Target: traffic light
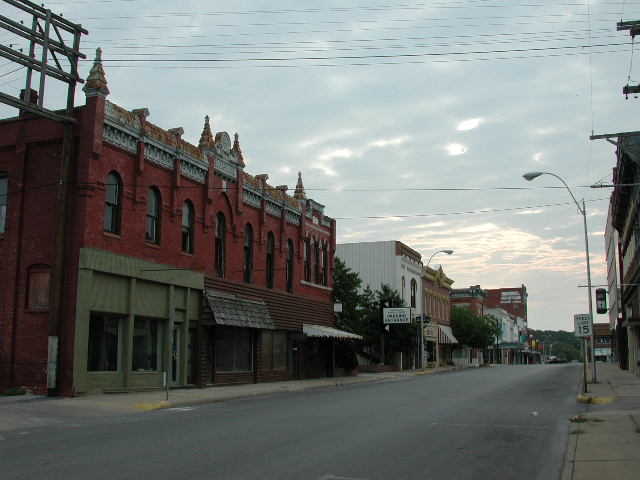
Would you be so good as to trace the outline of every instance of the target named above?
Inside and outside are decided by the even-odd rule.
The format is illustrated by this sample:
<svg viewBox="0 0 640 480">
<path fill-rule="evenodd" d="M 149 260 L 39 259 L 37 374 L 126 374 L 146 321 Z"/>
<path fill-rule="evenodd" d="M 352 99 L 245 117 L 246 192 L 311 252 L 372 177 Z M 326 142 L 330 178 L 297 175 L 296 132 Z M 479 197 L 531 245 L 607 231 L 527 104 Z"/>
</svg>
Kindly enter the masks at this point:
<svg viewBox="0 0 640 480">
<path fill-rule="evenodd" d="M 608 309 L 607 308 L 607 293 L 605 288 L 597 288 L 596 291 L 596 309 L 598 314 L 602 314 L 607 313 Z"/>
</svg>

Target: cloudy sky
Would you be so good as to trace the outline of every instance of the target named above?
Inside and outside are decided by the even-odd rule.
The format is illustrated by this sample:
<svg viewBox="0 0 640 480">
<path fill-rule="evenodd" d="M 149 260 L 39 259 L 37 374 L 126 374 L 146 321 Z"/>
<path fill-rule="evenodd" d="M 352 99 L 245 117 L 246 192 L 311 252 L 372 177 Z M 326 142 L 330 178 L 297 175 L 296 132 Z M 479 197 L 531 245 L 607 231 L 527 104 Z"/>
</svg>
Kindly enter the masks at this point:
<svg viewBox="0 0 640 480">
<path fill-rule="evenodd" d="M 634 57 L 629 31 L 616 32 L 617 21 L 640 19 L 640 1 L 450 0 L 259 1 L 57 0 L 44 5 L 90 31 L 80 44 L 88 59 L 79 66 L 85 78 L 97 47 L 101 47 L 112 101 L 127 109 L 148 107 L 151 122 L 164 128 L 184 127 L 186 139 L 197 144 L 207 114 L 215 131 L 238 132 L 249 174 L 269 173 L 269 183 L 294 187 L 300 170 L 309 196 L 326 206 L 326 214 L 337 219 L 339 243 L 398 239 L 421 253 L 425 262 L 437 249 L 454 249 L 454 255 L 435 257 L 459 289 L 478 284 L 485 288 L 526 286 L 529 294 L 529 323 L 532 328 L 573 330 L 573 314 L 587 312 L 586 269 L 582 218 L 566 189 L 550 175 L 529 183 L 521 175 L 532 170 L 550 171 L 564 178 L 578 200 L 586 199 L 594 286 L 606 283 L 604 236 L 610 190 L 587 188 L 596 182 L 610 183 L 615 148 L 604 140 L 589 141 L 589 135 L 638 130 L 640 99 L 623 98 L 622 86 L 640 83 L 640 59 Z M 25 71 L 0 58 L 0 91 L 14 95 L 24 86 Z M 44 103 L 51 108 L 63 108 L 60 85 L 50 81 Z M 26 18 L 14 8 L 2 2 L 0 13 L 11 18 Z M 1 44 L 22 42 L 0 30 Z M 0 105 L 0 118 L 15 115 L 12 109 Z M 85 103 L 80 88 L 76 104 Z"/>
</svg>

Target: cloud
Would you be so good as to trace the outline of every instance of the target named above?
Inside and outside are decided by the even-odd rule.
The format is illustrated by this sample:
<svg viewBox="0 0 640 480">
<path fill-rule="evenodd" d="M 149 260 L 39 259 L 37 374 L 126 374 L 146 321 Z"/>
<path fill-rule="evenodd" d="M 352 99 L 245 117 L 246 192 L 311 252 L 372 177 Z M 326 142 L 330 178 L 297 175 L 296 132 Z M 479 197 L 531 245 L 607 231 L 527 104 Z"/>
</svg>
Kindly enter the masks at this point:
<svg viewBox="0 0 640 480">
<path fill-rule="evenodd" d="M 457 125 L 456 130 L 460 131 L 464 131 L 471 130 L 477 128 L 482 121 L 484 119 L 480 118 L 471 118 L 473 119 L 468 119 L 461 122 Z"/>
<path fill-rule="evenodd" d="M 388 146 L 396 146 L 400 145 L 405 142 L 411 137 L 408 136 L 403 136 L 390 139 L 383 139 L 372 142 L 367 145 L 369 147 L 382 148 Z"/>
<path fill-rule="evenodd" d="M 450 156 L 457 156 L 465 154 L 468 150 L 468 147 L 465 146 L 461 144 L 454 143 L 450 143 L 445 147 L 444 148 Z"/>
</svg>

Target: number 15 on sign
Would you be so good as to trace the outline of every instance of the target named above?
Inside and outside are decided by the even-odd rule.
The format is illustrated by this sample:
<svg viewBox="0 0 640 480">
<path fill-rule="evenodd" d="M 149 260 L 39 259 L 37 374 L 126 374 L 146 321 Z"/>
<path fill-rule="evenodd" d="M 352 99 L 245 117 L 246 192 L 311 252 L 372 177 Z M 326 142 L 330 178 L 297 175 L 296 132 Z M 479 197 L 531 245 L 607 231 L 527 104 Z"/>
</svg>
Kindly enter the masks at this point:
<svg viewBox="0 0 640 480">
<path fill-rule="evenodd" d="M 592 334 L 591 330 L 591 326 L 590 315 L 586 314 L 575 314 L 574 317 L 574 321 L 575 333 L 576 337 L 588 337 Z"/>
</svg>

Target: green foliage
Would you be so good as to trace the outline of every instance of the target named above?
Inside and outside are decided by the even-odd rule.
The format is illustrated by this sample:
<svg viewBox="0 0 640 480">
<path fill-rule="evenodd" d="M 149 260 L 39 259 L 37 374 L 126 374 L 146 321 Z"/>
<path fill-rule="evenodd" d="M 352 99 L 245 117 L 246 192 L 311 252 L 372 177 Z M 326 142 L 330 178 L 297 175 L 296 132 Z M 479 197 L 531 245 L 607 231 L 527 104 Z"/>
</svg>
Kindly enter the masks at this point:
<svg viewBox="0 0 640 480">
<path fill-rule="evenodd" d="M 333 274 L 334 281 L 332 294 L 334 302 L 342 304 L 342 313 L 337 315 L 336 324 L 337 328 L 350 332 L 359 334 L 360 314 L 359 310 L 361 302 L 361 295 L 357 294 L 362 282 L 362 281 L 357 273 L 348 268 L 339 258 L 336 258 Z"/>
<path fill-rule="evenodd" d="M 502 324 L 501 320 L 496 317 L 489 314 L 482 317 L 481 318 L 486 327 L 485 346 L 491 346 L 496 344 L 501 337 L 502 333 Z"/>
<path fill-rule="evenodd" d="M 500 320 L 491 315 L 488 315 L 480 317 L 474 314 L 471 310 L 464 308 L 452 306 L 451 313 L 451 326 L 454 335 L 461 344 L 474 348 L 486 348 L 494 345 L 496 340 L 501 335 L 500 324 Z"/>
<path fill-rule="evenodd" d="M 545 331 L 533 330 L 534 338 L 540 343 L 545 345 L 545 352 L 562 360 L 570 361 L 573 360 L 581 360 L 581 340 L 572 333 L 574 332 L 543 330 Z"/>
<path fill-rule="evenodd" d="M 401 307 L 405 305 L 398 292 L 387 285 L 382 285 L 380 290 L 373 291 L 367 286 L 361 294 L 357 293 L 362 283 L 358 274 L 345 265 L 340 259 L 336 258 L 334 270 L 334 277 L 333 296 L 334 302 L 342 304 L 342 312 L 337 315 L 336 324 L 337 328 L 363 336 L 363 341 L 351 342 L 354 347 L 362 356 L 369 356 L 373 362 L 380 362 L 381 335 L 384 335 L 385 349 L 385 363 L 390 361 L 394 353 L 401 351 L 411 351 L 416 348 L 416 326 L 411 324 L 403 325 L 389 325 L 389 331 L 384 330 L 381 307 L 383 301 L 388 307 Z M 344 352 L 345 363 L 348 362 L 349 353 Z"/>
</svg>

